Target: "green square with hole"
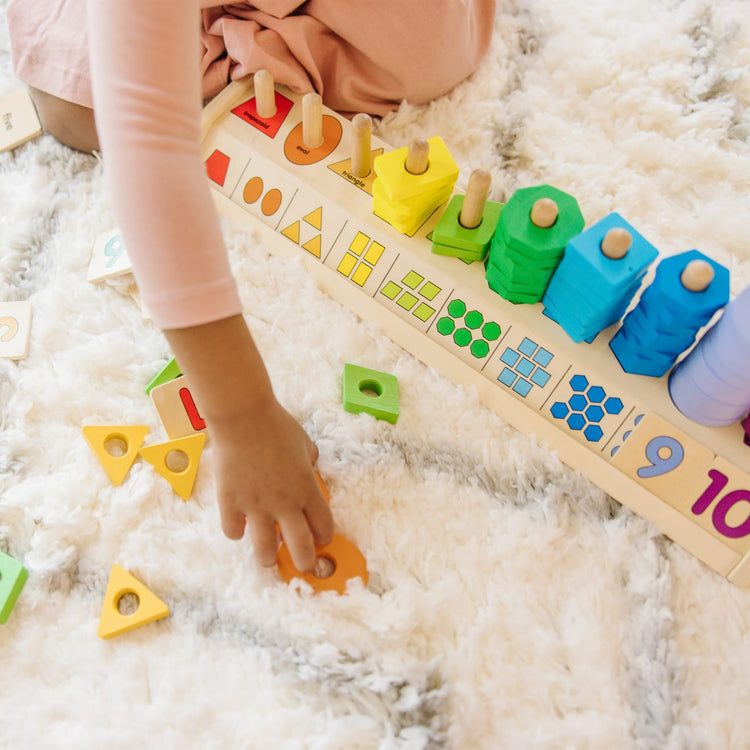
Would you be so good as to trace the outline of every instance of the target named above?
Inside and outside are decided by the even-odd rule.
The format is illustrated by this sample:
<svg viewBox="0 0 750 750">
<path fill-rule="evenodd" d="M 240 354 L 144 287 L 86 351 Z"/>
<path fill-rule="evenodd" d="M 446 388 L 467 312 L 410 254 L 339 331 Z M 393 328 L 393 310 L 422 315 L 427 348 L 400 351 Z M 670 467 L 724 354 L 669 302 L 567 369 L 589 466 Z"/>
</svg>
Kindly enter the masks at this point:
<svg viewBox="0 0 750 750">
<path fill-rule="evenodd" d="M 419 294 L 429 301 L 431 301 L 441 292 L 441 288 L 428 280 L 422 287 L 419 291 Z"/>
<path fill-rule="evenodd" d="M 11 613 L 28 577 L 28 572 L 21 563 L 4 553 L 0 552 L 0 625 L 5 624 Z"/>
<path fill-rule="evenodd" d="M 425 303 L 420 303 L 420 305 L 414 310 L 413 315 L 423 322 L 427 322 L 431 316 L 435 313 L 435 309 L 431 307 Z"/>
<path fill-rule="evenodd" d="M 366 413 L 395 425 L 400 413 L 398 380 L 394 375 L 348 363 L 344 367 L 342 387 L 342 401 L 345 411 L 353 414 Z"/>
<path fill-rule="evenodd" d="M 424 279 L 424 277 L 412 270 L 402 279 L 402 283 L 414 291 Z"/>
<path fill-rule="evenodd" d="M 418 301 L 417 297 L 409 292 L 404 292 L 401 297 L 397 300 L 397 305 L 408 311 L 411 310 Z"/>
<path fill-rule="evenodd" d="M 381 293 L 389 299 L 392 300 L 401 292 L 401 287 L 391 281 L 390 281 L 382 288 Z"/>
</svg>

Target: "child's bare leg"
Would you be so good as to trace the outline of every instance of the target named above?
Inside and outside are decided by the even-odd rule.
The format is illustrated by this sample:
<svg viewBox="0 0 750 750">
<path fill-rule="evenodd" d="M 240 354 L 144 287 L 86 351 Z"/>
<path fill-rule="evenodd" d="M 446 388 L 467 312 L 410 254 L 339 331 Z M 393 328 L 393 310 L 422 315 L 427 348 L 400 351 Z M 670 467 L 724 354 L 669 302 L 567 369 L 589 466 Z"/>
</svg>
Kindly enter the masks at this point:
<svg viewBox="0 0 750 750">
<path fill-rule="evenodd" d="M 31 95 L 41 121 L 44 130 L 65 145 L 77 150 L 90 153 L 99 149 L 98 138 L 95 125 L 93 110 L 88 108 L 62 99 L 29 86 Z"/>
</svg>

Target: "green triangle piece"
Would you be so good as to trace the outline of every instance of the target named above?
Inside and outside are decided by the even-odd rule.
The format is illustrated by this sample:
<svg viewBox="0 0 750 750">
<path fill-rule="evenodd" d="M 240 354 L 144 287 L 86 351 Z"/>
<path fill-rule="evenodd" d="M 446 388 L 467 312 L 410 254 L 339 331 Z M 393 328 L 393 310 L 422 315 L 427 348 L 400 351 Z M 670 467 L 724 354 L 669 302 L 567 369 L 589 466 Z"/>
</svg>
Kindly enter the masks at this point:
<svg viewBox="0 0 750 750">
<path fill-rule="evenodd" d="M 173 356 L 145 387 L 145 392 L 148 396 L 153 388 L 175 379 L 182 375 L 181 369 Z"/>
<path fill-rule="evenodd" d="M 24 586 L 28 576 L 28 572 L 21 563 L 4 553 L 0 552 L 0 625 L 6 623 Z"/>
</svg>

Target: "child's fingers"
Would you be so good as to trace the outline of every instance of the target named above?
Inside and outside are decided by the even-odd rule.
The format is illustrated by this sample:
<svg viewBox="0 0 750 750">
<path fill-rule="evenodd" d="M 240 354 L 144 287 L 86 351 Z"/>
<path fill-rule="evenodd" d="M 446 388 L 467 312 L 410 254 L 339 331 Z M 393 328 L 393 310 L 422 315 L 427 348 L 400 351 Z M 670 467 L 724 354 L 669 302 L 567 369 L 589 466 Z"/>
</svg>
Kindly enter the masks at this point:
<svg viewBox="0 0 750 750">
<path fill-rule="evenodd" d="M 256 517 L 248 517 L 248 527 L 252 539 L 256 559 L 261 566 L 266 567 L 271 567 L 276 564 L 278 544 L 278 539 L 275 522 L 269 517 L 260 518 Z"/>
<path fill-rule="evenodd" d="M 328 544 L 332 539 L 334 531 L 334 527 L 333 516 L 327 503 L 316 503 L 306 508 L 305 513 L 309 527 L 312 532 L 315 544 L 320 546 Z"/>
<path fill-rule="evenodd" d="M 230 503 L 219 503 L 222 529 L 226 537 L 233 540 L 237 540 L 241 539 L 244 533 L 245 523 L 245 518 L 243 514 L 231 508 Z"/>
<path fill-rule="evenodd" d="M 316 557 L 313 538 L 306 516 L 300 512 L 279 520 L 282 536 L 288 548 L 295 566 L 300 572 L 309 572 L 314 566 Z"/>
</svg>

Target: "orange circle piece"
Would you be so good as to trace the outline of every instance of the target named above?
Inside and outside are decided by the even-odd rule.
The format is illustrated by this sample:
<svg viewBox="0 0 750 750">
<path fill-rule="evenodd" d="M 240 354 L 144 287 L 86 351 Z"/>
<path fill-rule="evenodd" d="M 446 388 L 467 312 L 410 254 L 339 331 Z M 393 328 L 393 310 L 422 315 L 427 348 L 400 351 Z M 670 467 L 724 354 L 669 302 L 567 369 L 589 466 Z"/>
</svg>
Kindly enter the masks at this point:
<svg viewBox="0 0 750 750">
<path fill-rule="evenodd" d="M 246 184 L 243 191 L 243 200 L 248 204 L 254 203 L 262 196 L 264 185 L 262 178 L 258 176 L 253 176 Z"/>
<path fill-rule="evenodd" d="M 278 551 L 277 562 L 280 575 L 287 585 L 293 578 L 300 578 L 311 586 L 316 593 L 324 591 L 335 591 L 340 594 L 345 593 L 347 581 L 359 576 L 366 588 L 369 578 L 366 560 L 359 549 L 351 542 L 339 534 L 334 534 L 332 541 L 326 545 L 316 547 L 316 555 L 330 560 L 335 567 L 333 574 L 326 578 L 320 578 L 311 573 L 302 573 L 294 566 L 287 545 L 283 542 Z"/>
<path fill-rule="evenodd" d="M 271 216 L 280 208 L 282 201 L 282 194 L 280 190 L 274 187 L 273 189 L 269 190 L 263 198 L 261 204 L 261 212 L 266 216 Z"/>
</svg>

